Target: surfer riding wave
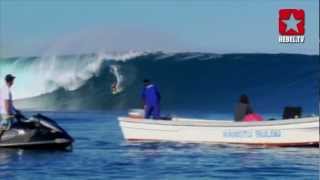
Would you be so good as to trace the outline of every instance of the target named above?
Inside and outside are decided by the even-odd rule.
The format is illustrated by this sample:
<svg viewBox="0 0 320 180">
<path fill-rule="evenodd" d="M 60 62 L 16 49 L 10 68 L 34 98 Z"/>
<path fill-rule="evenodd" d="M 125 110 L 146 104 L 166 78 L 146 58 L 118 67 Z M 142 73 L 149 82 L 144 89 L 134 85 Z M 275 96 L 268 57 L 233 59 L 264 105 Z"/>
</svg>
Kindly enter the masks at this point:
<svg viewBox="0 0 320 180">
<path fill-rule="evenodd" d="M 122 84 L 123 80 L 123 76 L 120 74 L 119 70 L 119 66 L 113 65 L 111 65 L 110 68 L 111 68 L 110 72 L 115 76 L 115 80 L 116 80 L 113 84 L 112 82 L 111 90 L 114 95 L 122 92 L 123 91 Z"/>
</svg>

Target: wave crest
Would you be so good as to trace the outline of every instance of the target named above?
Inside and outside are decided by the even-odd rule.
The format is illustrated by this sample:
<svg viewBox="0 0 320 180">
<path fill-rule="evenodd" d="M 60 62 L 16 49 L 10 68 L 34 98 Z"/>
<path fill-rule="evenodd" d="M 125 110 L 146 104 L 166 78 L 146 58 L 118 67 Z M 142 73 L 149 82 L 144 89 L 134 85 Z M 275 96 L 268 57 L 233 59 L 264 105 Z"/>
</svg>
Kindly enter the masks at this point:
<svg viewBox="0 0 320 180">
<path fill-rule="evenodd" d="M 135 52 L 132 52 L 125 53 L 104 53 L 81 55 L 51 56 L 28 58 L 15 58 L 5 59 L 0 62 L 1 67 L 0 72 L 0 77 L 2 80 L 4 76 L 9 73 L 17 75 L 16 85 L 13 87 L 15 94 L 15 98 L 18 99 L 28 98 L 45 94 L 50 93 L 60 88 L 62 88 L 68 91 L 73 91 L 84 85 L 91 77 L 98 76 L 102 67 L 106 61 L 125 61 L 142 55 L 145 53 Z M 117 69 L 117 71 L 111 71 L 117 80 L 124 81 L 118 77 L 122 77 Z"/>
</svg>

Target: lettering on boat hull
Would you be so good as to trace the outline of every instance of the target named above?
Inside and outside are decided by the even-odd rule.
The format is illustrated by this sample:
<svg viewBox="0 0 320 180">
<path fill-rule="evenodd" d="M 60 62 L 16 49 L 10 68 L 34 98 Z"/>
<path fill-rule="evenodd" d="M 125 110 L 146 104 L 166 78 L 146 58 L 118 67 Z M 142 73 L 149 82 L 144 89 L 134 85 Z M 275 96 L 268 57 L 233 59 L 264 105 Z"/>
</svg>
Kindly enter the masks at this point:
<svg viewBox="0 0 320 180">
<path fill-rule="evenodd" d="M 226 138 L 274 138 L 281 137 L 281 130 L 271 129 L 266 129 L 264 130 L 227 130 L 223 131 L 223 137 Z"/>
</svg>

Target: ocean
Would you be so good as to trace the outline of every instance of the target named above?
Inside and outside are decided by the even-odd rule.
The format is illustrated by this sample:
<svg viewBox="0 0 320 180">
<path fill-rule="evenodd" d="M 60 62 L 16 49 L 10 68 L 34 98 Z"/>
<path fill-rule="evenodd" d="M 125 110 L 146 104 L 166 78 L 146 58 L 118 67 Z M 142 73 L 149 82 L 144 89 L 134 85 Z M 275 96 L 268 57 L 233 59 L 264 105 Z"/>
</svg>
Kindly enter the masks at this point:
<svg viewBox="0 0 320 180">
<path fill-rule="evenodd" d="M 319 92 L 320 64 L 318 55 L 281 54 L 220 54 L 189 52 L 173 53 L 159 52 L 145 53 L 132 52 L 128 53 L 109 53 L 55 56 L 29 57 L 16 57 L 0 59 L 0 78 L 2 79 L 8 72 L 17 76 L 13 90 L 16 106 L 29 116 L 39 112 L 55 120 L 72 135 L 75 140 L 72 151 L 28 150 L 0 149 L 0 179 L 16 179 L 20 180 L 47 179 L 161 179 L 268 179 L 319 179 L 319 150 L 315 148 L 270 148 L 243 146 L 174 143 L 149 143 L 127 142 L 123 139 L 118 124 L 117 117 L 126 115 L 129 109 L 141 107 L 141 93 L 143 78 L 151 79 L 161 90 L 161 106 L 163 115 L 182 117 L 232 120 L 235 105 L 241 94 L 247 94 L 254 110 L 266 119 L 281 117 L 285 106 L 300 106 L 303 110 L 303 116 L 319 115 Z M 112 94 L 111 86 L 115 83 L 119 91 L 117 95 Z"/>
<path fill-rule="evenodd" d="M 141 179 L 149 180 L 158 179 L 178 180 L 193 179 L 199 180 L 210 179 L 297 179 L 318 179 L 319 167 L 319 149 L 315 148 L 270 148 L 243 146 L 213 145 L 205 144 L 155 143 L 126 142 L 122 137 L 116 117 L 127 115 L 124 111 L 95 112 L 40 112 L 54 119 L 76 139 L 72 151 L 28 150 L 18 150 L 0 149 L 0 179 L 17 180 L 32 180 L 36 179 L 49 180 L 76 180 L 80 179 L 88 180 Z M 191 113 L 181 114 L 182 116 L 192 117 Z M 37 112 L 29 112 L 28 116 Z"/>
<path fill-rule="evenodd" d="M 315 55 L 281 54 L 223 54 L 201 53 L 167 53 L 163 52 L 143 53 L 131 52 L 120 54 L 95 54 L 31 57 L 20 57 L 0 59 L 0 78 L 4 77 L 8 72 L 17 76 L 16 82 L 13 88 L 15 98 L 19 99 L 16 105 L 24 109 L 47 110 L 122 110 L 141 107 L 141 91 L 143 84 L 143 79 L 151 79 L 160 89 L 162 97 L 162 109 L 171 110 L 193 111 L 195 110 L 219 113 L 232 113 L 240 95 L 247 94 L 255 111 L 260 114 L 269 113 L 281 114 L 285 106 L 301 106 L 305 115 L 318 114 L 320 67 L 319 56 Z M 111 87 L 114 82 L 121 91 L 117 96 L 112 94 Z"/>
</svg>

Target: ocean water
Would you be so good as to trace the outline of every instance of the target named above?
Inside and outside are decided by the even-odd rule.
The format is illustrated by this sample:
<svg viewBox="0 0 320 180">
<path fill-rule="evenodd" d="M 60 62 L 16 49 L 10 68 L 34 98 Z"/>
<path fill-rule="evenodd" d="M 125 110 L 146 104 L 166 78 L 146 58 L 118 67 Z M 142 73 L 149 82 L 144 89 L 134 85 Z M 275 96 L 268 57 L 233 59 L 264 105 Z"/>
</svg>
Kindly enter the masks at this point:
<svg viewBox="0 0 320 180">
<path fill-rule="evenodd" d="M 123 140 L 116 117 L 126 115 L 128 109 L 141 107 L 141 93 L 143 78 L 151 79 L 161 91 L 161 105 L 165 115 L 213 119 L 230 119 L 239 97 L 243 93 L 248 95 L 254 111 L 260 114 L 266 119 L 281 117 L 284 106 L 300 106 L 303 110 L 303 116 L 319 115 L 319 90 L 320 68 L 319 55 L 283 54 L 223 54 L 188 52 L 173 53 L 163 52 L 130 52 L 121 54 L 111 53 L 97 53 L 77 55 L 63 55 L 36 57 L 17 57 L 0 59 L 0 79 L 10 72 L 17 77 L 12 90 L 16 107 L 30 111 L 41 110 L 46 115 L 54 119 L 72 135 L 75 140 L 73 151 L 33 151 L 0 149 L 0 179 L 18 180 L 75 179 L 143 179 L 150 180 L 221 179 L 319 179 L 319 150 L 315 148 L 265 148 L 242 146 L 169 143 L 132 143 Z M 116 95 L 112 94 L 111 85 L 116 85 L 120 93 Z M 35 112 L 26 113 L 30 115 Z"/>
<path fill-rule="evenodd" d="M 5 149 L 0 149 L 0 179 L 13 180 L 77 180 L 81 179 L 100 180 L 116 179 L 177 180 L 193 179 L 197 180 L 206 179 L 279 179 L 319 179 L 319 149 L 315 148 L 268 148 L 244 146 L 215 145 L 203 144 L 159 143 L 126 142 L 122 137 L 116 117 L 126 115 L 126 111 L 72 112 L 60 112 L 41 112 L 54 119 L 76 139 L 72 151 L 29 150 Z M 214 115 L 200 113 L 196 114 L 180 111 L 177 115 L 186 116 L 198 116 L 214 118 Z M 228 117 L 229 115 L 220 114 L 219 117 Z M 30 111 L 27 115 L 35 113 Z"/>
<path fill-rule="evenodd" d="M 141 105 L 141 93 L 143 79 L 147 78 L 152 80 L 161 91 L 163 108 L 186 111 L 193 110 L 206 111 L 210 110 L 219 113 L 233 113 L 233 108 L 239 97 L 243 93 L 249 96 L 254 109 L 258 113 L 282 113 L 284 106 L 302 106 L 304 114 L 318 114 L 320 67 L 319 55 L 283 54 L 220 54 L 191 52 L 171 53 L 164 52 L 134 53 L 130 52 L 121 54 L 93 54 L 40 57 L 21 57 L 0 59 L 0 80 L 8 73 L 12 73 L 17 77 L 13 89 L 14 97 L 20 100 L 15 103 L 18 107 L 28 109 L 81 111 L 94 110 L 121 110 L 135 108 Z M 114 82 L 121 92 L 116 96 L 112 94 L 111 87 Z"/>
</svg>

